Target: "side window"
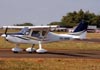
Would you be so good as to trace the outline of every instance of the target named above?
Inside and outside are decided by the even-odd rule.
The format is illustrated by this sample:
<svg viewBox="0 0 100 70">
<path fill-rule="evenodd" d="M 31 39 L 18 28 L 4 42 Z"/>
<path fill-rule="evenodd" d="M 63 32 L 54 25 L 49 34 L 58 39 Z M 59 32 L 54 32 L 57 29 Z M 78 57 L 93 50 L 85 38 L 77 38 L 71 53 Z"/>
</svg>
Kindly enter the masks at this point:
<svg viewBox="0 0 100 70">
<path fill-rule="evenodd" d="M 32 36 L 37 37 L 41 36 L 40 35 L 39 31 L 33 31 L 31 35 Z"/>
<path fill-rule="evenodd" d="M 45 36 L 46 32 L 47 31 L 43 31 L 42 34 L 42 36 Z"/>
<path fill-rule="evenodd" d="M 41 36 L 41 32 L 39 31 L 33 31 L 31 35 L 31 36 L 36 37 L 40 37 Z M 46 32 L 47 31 L 42 31 L 42 36 L 45 36 Z"/>
</svg>

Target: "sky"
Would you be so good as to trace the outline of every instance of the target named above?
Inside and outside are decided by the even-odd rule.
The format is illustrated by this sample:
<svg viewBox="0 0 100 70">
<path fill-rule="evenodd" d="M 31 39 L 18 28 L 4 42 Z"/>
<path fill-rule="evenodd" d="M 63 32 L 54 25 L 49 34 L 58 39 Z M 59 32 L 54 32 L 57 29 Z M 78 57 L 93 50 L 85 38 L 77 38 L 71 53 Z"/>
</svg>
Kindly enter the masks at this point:
<svg viewBox="0 0 100 70">
<path fill-rule="evenodd" d="M 68 12 L 79 11 L 81 9 L 85 10 L 83 11 L 88 11 L 89 9 L 89 11 L 94 13 L 96 14 L 100 14 L 100 0 L 0 0 L 0 26 L 5 26 L 17 24 L 27 23 L 31 23 L 35 25 L 46 25 L 52 22 L 59 21 L 57 22 L 61 21 L 62 16 L 65 16 Z"/>
</svg>

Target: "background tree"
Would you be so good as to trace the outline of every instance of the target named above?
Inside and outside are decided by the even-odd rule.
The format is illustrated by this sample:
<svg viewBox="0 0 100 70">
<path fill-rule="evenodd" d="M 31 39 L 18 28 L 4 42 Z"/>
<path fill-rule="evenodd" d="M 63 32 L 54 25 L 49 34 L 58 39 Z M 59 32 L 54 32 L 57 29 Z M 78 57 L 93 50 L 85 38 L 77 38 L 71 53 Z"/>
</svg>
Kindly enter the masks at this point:
<svg viewBox="0 0 100 70">
<path fill-rule="evenodd" d="M 49 25 L 58 25 L 62 22 L 50 22 L 52 23 L 48 24 Z"/>
<path fill-rule="evenodd" d="M 49 24 L 53 24 L 51 25 L 56 24 L 63 26 L 71 27 L 75 26 L 82 20 L 83 20 L 89 24 L 90 25 L 95 25 L 100 28 L 100 15 L 95 15 L 94 13 L 90 13 L 89 11 L 84 12 L 81 8 L 78 12 L 75 11 L 67 13 L 66 15 L 61 18 L 61 22 L 53 22 Z"/>
<path fill-rule="evenodd" d="M 14 26 L 35 26 L 31 23 L 24 23 L 22 24 L 14 24 Z"/>
</svg>

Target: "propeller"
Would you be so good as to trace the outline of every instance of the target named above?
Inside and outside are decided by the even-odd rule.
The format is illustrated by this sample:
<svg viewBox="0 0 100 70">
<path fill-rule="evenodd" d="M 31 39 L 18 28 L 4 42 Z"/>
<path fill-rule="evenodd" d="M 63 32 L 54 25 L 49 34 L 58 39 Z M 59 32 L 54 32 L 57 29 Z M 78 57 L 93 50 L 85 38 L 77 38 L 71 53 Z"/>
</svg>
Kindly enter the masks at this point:
<svg viewBox="0 0 100 70">
<path fill-rule="evenodd" d="M 6 40 L 7 35 L 7 33 L 8 27 L 4 29 L 5 31 L 3 32 L 5 33 L 0 36 L 4 38 L 3 39 L 6 41 L 4 41 L 6 45 L 7 38 Z"/>
<path fill-rule="evenodd" d="M 4 34 L 3 34 L 0 36 L 6 38 L 7 36 L 7 32 L 8 28 L 6 28 Z"/>
<path fill-rule="evenodd" d="M 6 37 L 7 37 L 8 26 L 5 30 L 5 33 L 4 33 Z"/>
<path fill-rule="evenodd" d="M 9 27 L 5 28 L 5 30 L 4 34 L 1 35 L 1 37 L 3 37 L 6 41 L 7 39 L 6 40 L 8 28 Z"/>
</svg>

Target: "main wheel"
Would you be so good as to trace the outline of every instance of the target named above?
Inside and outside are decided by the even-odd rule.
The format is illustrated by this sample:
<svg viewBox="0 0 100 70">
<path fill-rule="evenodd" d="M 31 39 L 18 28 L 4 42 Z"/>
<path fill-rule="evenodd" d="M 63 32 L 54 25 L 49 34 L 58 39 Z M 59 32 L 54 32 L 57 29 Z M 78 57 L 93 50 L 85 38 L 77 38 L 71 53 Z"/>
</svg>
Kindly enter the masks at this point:
<svg viewBox="0 0 100 70">
<path fill-rule="evenodd" d="M 12 48 L 12 52 L 17 53 L 21 52 L 23 50 L 21 48 L 15 47 L 16 48 Z"/>
<path fill-rule="evenodd" d="M 39 53 L 46 53 L 47 51 L 47 50 L 40 48 L 42 49 L 37 49 L 36 52 Z"/>
<path fill-rule="evenodd" d="M 35 52 L 37 50 L 34 48 L 30 48 L 32 47 L 28 48 L 27 47 L 26 52 L 31 53 Z"/>
</svg>

